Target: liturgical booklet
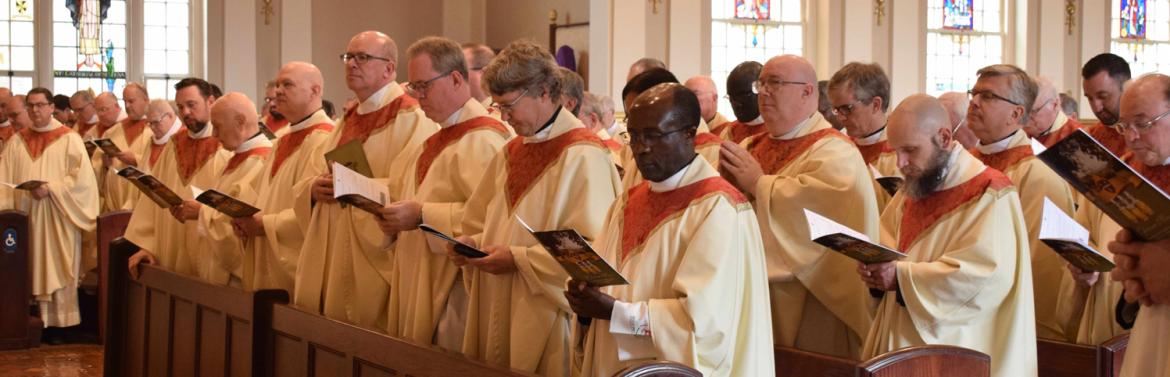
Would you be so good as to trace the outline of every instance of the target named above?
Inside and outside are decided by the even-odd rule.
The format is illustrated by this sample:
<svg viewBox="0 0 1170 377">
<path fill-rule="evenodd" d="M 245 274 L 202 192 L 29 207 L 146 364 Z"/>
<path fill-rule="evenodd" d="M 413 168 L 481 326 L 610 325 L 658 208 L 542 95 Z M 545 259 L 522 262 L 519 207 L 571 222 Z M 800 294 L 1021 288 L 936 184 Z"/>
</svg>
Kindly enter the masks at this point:
<svg viewBox="0 0 1170 377">
<path fill-rule="evenodd" d="M 184 200 L 162 182 L 155 177 L 140 170 L 133 166 L 130 166 L 116 172 L 116 174 L 128 180 L 144 194 L 162 208 L 169 208 L 173 206 L 180 205 Z"/>
<path fill-rule="evenodd" d="M 5 182 L 0 182 L 3 185 L 15 189 L 22 190 L 26 190 L 30 191 L 35 189 L 46 183 L 45 181 L 35 180 L 31 180 L 16 184 Z"/>
<path fill-rule="evenodd" d="M 904 183 L 904 178 L 896 176 L 883 176 L 877 169 L 870 165 L 870 169 L 875 179 L 886 193 L 891 196 L 894 196 Z"/>
<path fill-rule="evenodd" d="M 517 215 L 513 215 L 519 224 L 527 230 L 554 258 L 569 274 L 575 280 L 587 282 L 589 286 L 600 287 L 615 285 L 628 285 L 628 281 L 593 250 L 589 244 L 579 233 L 572 229 L 536 232 Z"/>
<path fill-rule="evenodd" d="M 809 228 L 810 239 L 814 242 L 839 252 L 849 257 L 866 264 L 889 262 L 905 257 L 905 254 L 873 242 L 864 234 L 858 232 L 810 210 L 805 209 L 806 220 Z"/>
<path fill-rule="evenodd" d="M 429 235 L 437 238 L 448 243 L 452 244 L 455 252 L 467 258 L 480 258 L 488 256 L 488 254 L 467 244 L 460 242 L 454 238 L 441 232 L 426 224 L 418 225 L 420 230 Z"/>
<path fill-rule="evenodd" d="M 338 162 L 332 162 L 334 196 L 338 201 L 351 205 L 376 216 L 380 216 L 380 211 L 389 201 L 389 194 L 387 186 L 365 176 L 360 173 L 350 169 Z"/>
<path fill-rule="evenodd" d="M 91 143 L 95 147 L 102 150 L 104 154 L 111 156 L 115 156 L 121 154 L 120 148 L 111 140 L 107 138 L 100 139 L 94 139 L 87 142 L 87 143 Z"/>
<path fill-rule="evenodd" d="M 1170 238 L 1170 199 L 1163 192 L 1110 152 L 1083 130 L 1078 131 L 1039 154 L 1039 158 L 1102 211 L 1121 226 L 1131 231 L 1143 240 L 1154 241 Z"/>
<path fill-rule="evenodd" d="M 237 218 L 250 217 L 261 210 L 248 204 L 240 200 L 213 189 L 207 190 L 203 190 L 191 185 L 192 193 L 196 201 L 212 208 L 221 213 L 233 218 Z"/>
<path fill-rule="evenodd" d="M 1070 263 L 1082 270 L 1089 271 L 1106 272 L 1111 270 L 1115 267 L 1114 263 L 1089 245 L 1089 232 L 1048 199 L 1045 197 L 1041 226 L 1038 238 Z"/>
</svg>

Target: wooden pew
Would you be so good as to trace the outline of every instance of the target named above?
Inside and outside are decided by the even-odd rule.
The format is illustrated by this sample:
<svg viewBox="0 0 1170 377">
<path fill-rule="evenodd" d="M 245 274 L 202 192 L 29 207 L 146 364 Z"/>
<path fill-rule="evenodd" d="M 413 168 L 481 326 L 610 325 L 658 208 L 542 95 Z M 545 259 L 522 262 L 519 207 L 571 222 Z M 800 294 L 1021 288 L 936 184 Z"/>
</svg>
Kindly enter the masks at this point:
<svg viewBox="0 0 1170 377">
<path fill-rule="evenodd" d="M 101 215 L 97 219 L 97 231 L 98 271 L 99 279 L 98 292 L 99 340 L 104 344 L 106 328 L 107 305 L 109 286 L 106 276 L 109 276 L 109 251 L 111 242 L 123 235 L 133 211 L 112 211 Z"/>
<path fill-rule="evenodd" d="M 784 347 L 776 347 L 775 352 L 777 376 L 782 377 L 887 377 L 912 375 L 918 377 L 940 376 L 961 377 L 990 376 L 990 357 L 979 352 L 959 347 L 935 345 L 912 347 L 888 353 L 863 362 Z"/>
<path fill-rule="evenodd" d="M 30 315 L 31 283 L 29 272 L 29 253 L 31 249 L 29 234 L 29 224 L 27 215 L 20 211 L 6 210 L 0 212 L 0 288 L 0 325 L 0 350 L 32 348 L 39 346 L 43 324 L 39 316 Z"/>
<path fill-rule="evenodd" d="M 618 377 L 703 377 L 700 372 L 690 367 L 679 363 L 663 361 L 664 362 L 654 362 L 628 367 L 620 371 L 615 375 Z"/>
<path fill-rule="evenodd" d="M 265 365 L 255 360 L 266 360 L 265 336 L 269 328 L 274 304 L 289 302 L 285 291 L 268 290 L 251 292 L 215 285 L 190 277 L 177 274 L 152 266 L 142 266 L 139 280 L 129 279 L 127 267 L 128 259 L 138 248 L 122 238 L 111 244 L 109 266 L 109 292 L 104 376 L 265 376 Z"/>
<path fill-rule="evenodd" d="M 1044 377 L 1111 377 L 1119 375 L 1128 342 L 1128 334 L 1121 334 L 1107 341 L 1096 347 L 1042 339 L 1037 342 L 1037 351 L 1039 366 L 1039 376 Z"/>
</svg>

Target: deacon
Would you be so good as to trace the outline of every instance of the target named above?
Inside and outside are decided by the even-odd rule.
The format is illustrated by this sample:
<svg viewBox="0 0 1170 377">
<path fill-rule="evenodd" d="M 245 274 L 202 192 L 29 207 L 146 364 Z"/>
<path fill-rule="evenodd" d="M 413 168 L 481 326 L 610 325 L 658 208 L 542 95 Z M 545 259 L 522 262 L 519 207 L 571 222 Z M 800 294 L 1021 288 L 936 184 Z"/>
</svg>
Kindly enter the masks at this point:
<svg viewBox="0 0 1170 377">
<path fill-rule="evenodd" d="M 739 189 L 752 198 L 763 235 L 769 274 L 774 341 L 778 345 L 854 359 L 858 358 L 861 344 L 872 320 L 872 299 L 862 282 L 840 278 L 851 273 L 855 266 L 852 260 L 811 241 L 803 211 L 809 209 L 875 239 L 878 234 L 878 211 L 872 178 L 858 150 L 847 137 L 831 127 L 817 111 L 818 99 L 814 67 L 799 56 L 785 55 L 770 59 L 761 72 L 756 87 L 759 94 L 759 107 L 768 132 L 745 139 L 741 145 L 724 141 L 720 165 Z"/>
<path fill-rule="evenodd" d="M 92 131 L 99 121 L 94 104 L 95 101 L 93 91 L 88 89 L 75 92 L 70 99 L 70 107 L 75 115 L 75 123 L 71 125 L 72 129 L 80 135 L 86 140 L 92 139 Z"/>
<path fill-rule="evenodd" d="M 574 344 L 574 368 L 583 376 L 612 376 L 625 367 L 650 359 L 683 363 L 708 376 L 775 376 L 769 317 L 767 275 L 758 225 L 748 200 L 695 152 L 693 139 L 700 121 L 701 107 L 694 93 L 679 84 L 661 84 L 638 96 L 630 110 L 630 125 L 637 168 L 646 179 L 615 201 L 595 247 L 604 258 L 629 280 L 630 284 L 597 289 L 582 281 L 570 281 L 564 294 L 577 317 Z"/>
<path fill-rule="evenodd" d="M 230 152 L 222 149 L 219 140 L 214 137 L 214 125 L 210 123 L 210 108 L 216 99 L 209 83 L 199 78 L 186 78 L 175 84 L 176 93 L 175 98 L 184 127 L 173 136 L 149 172 L 185 201 L 181 204 L 168 208 L 161 208 L 146 195 L 140 195 L 126 230 L 124 237 L 142 249 L 129 259 L 130 272 L 135 273 L 137 264 L 142 263 L 158 264 L 165 269 L 186 275 L 197 276 L 194 253 L 196 240 L 200 235 L 197 221 L 185 221 L 196 216 L 200 206 L 189 200 L 193 198 L 190 187 L 207 188 L 214 187 L 230 157 Z"/>
<path fill-rule="evenodd" d="M 109 139 L 121 150 L 121 154 L 116 156 L 108 156 L 99 151 L 95 151 L 95 157 L 101 158 L 101 169 L 97 172 L 102 188 L 103 203 L 106 211 L 126 209 L 131 209 L 134 204 L 131 200 L 136 200 L 140 191 L 128 181 L 116 175 L 116 171 L 129 166 L 137 166 L 141 155 L 137 152 L 146 148 L 152 135 L 148 129 L 146 118 L 149 100 L 145 87 L 137 83 L 129 83 L 123 91 L 126 118 L 105 132 L 104 137 Z"/>
<path fill-rule="evenodd" d="M 468 260 L 447 249 L 456 265 L 464 266 L 463 277 L 469 298 L 462 353 L 495 364 L 548 376 L 569 376 L 570 310 L 563 293 L 568 274 L 520 224 L 521 219 L 536 231 L 573 229 L 588 240 L 596 239 L 604 222 L 607 209 L 619 192 L 620 180 L 603 143 L 566 109 L 559 105 L 561 90 L 555 64 L 546 49 L 531 42 L 517 41 L 508 46 L 484 71 L 484 82 L 503 118 L 512 125 L 520 136 L 510 141 L 491 162 L 466 205 L 462 221 L 462 239 L 490 255 Z"/>
<path fill-rule="evenodd" d="M 757 97 L 758 93 L 755 89 L 755 83 L 759 78 L 763 67 L 760 63 L 752 61 L 746 61 L 736 66 L 729 74 L 726 87 L 728 99 L 737 120 L 725 123 L 721 127 L 712 129 L 712 133 L 734 143 L 738 143 L 751 136 L 767 132 L 767 127 L 763 127 L 765 121 L 761 114 Z"/>
<path fill-rule="evenodd" d="M 252 290 L 279 289 L 294 292 L 296 270 L 312 210 L 311 201 L 307 198 L 288 194 L 290 189 L 296 193 L 298 184 L 307 185 L 317 174 L 309 167 L 326 152 L 325 148 L 335 125 L 322 108 L 324 81 L 320 70 L 310 63 L 294 61 L 284 65 L 278 73 L 274 86 L 271 112 L 286 115 L 297 122 L 286 127 L 287 133 L 274 142 L 274 151 L 262 168 L 254 204 L 261 211 L 252 216 L 233 220 L 233 226 L 244 243 L 243 278 L 245 287 Z"/>
<path fill-rule="evenodd" d="M 684 85 L 693 92 L 698 99 L 701 107 L 701 116 L 709 129 L 714 129 L 722 127 L 729 120 L 718 111 L 718 90 L 714 82 L 710 76 L 702 75 L 689 78 Z"/>
<path fill-rule="evenodd" d="M 311 178 L 295 187 L 297 203 L 311 203 L 312 213 L 304 215 L 309 219 L 295 276 L 294 303 L 298 306 L 337 319 L 376 329 L 385 329 L 390 287 L 379 271 L 392 269 L 392 256 L 383 249 L 384 236 L 379 230 L 375 216 L 334 200 L 332 175 L 324 157 L 317 156 L 310 159 Z M 398 47 L 389 36 L 375 31 L 366 31 L 353 36 L 342 55 L 345 66 L 347 88 L 353 91 L 359 102 L 356 108 L 348 110 L 323 149 L 329 151 L 355 142 L 369 163 L 373 178 L 383 185 L 400 180 L 409 172 L 393 169 L 392 164 L 405 149 L 422 143 L 437 130 L 438 126 L 425 117 L 416 100 L 406 94 L 397 81 Z"/>
<path fill-rule="evenodd" d="M 1070 186 L 1048 166 L 1035 157 L 1031 140 L 1022 128 L 1028 121 L 1036 93 L 1036 86 L 1026 73 L 1015 66 L 1000 64 L 986 67 L 977 71 L 978 79 L 970 92 L 971 98 L 967 118 L 969 127 L 979 140 L 979 145 L 970 152 L 989 167 L 1004 173 L 1015 185 L 1026 223 L 1031 261 L 1032 282 L 1035 289 L 1036 336 L 1047 339 L 1067 339 L 1056 311 L 1056 302 L 1065 270 L 1065 260 L 1039 239 L 1045 200 L 1049 200 L 1066 213 L 1073 214 L 1074 203 Z"/>
<path fill-rule="evenodd" d="M 82 232 L 91 231 L 95 228 L 99 207 L 98 188 L 82 139 L 53 118 L 52 92 L 43 88 L 33 88 L 25 98 L 32 127 L 21 130 L 17 136 L 10 139 L 0 153 L 0 181 L 17 184 L 35 180 L 45 182 L 27 190 L 2 188 L 3 209 L 13 209 L 28 213 L 30 233 L 36 239 L 31 244 L 29 263 L 32 294 L 45 327 L 67 327 L 79 324 L 81 320 L 77 292 L 81 272 L 81 252 Z"/>
<path fill-rule="evenodd" d="M 1103 53 L 1095 56 L 1085 63 L 1082 69 L 1082 83 L 1085 95 L 1092 111 L 1100 123 L 1087 126 L 1087 132 L 1108 149 L 1116 156 L 1121 157 L 1126 153 L 1125 137 L 1113 127 L 1119 119 L 1120 98 L 1126 82 L 1130 80 L 1131 74 L 1129 65 L 1123 57 L 1110 53 Z"/>
<path fill-rule="evenodd" d="M 1077 120 L 1069 117 L 1062 112 L 1062 100 L 1051 81 L 1045 77 L 1037 77 L 1035 81 L 1037 85 L 1037 96 L 1027 124 L 1023 128 L 1028 136 L 1035 139 L 1046 147 L 1050 147 L 1056 143 L 1071 135 L 1077 130 L 1083 128 Z"/>
<path fill-rule="evenodd" d="M 859 266 L 857 272 L 868 287 L 884 292 L 862 356 L 868 358 L 911 346 L 942 344 L 969 348 L 991 356 L 991 376 L 1037 376 L 1036 341 L 1028 242 L 1022 209 L 1016 191 L 1009 178 L 997 170 L 988 168 L 954 141 L 946 112 L 937 99 L 918 93 L 904 100 L 890 116 L 889 141 L 898 154 L 899 164 L 906 182 L 882 215 L 881 243 L 909 255 L 903 260 Z"/>
<path fill-rule="evenodd" d="M 386 205 L 379 220 L 381 229 L 393 243 L 390 248 L 394 269 L 381 271 L 391 286 L 387 334 L 425 344 L 434 343 L 457 352 L 462 348 L 468 297 L 459 268 L 448 261 L 445 244 L 433 240 L 418 229 L 418 225 L 426 224 L 446 234 L 458 237 L 464 234 L 461 224 L 467 200 L 478 185 L 492 158 L 511 136 L 500 120 L 490 116 L 482 105 L 471 97 L 466 65 L 460 46 L 450 39 L 428 36 L 416 42 L 407 50 L 409 83 L 406 88 L 411 96 L 417 98 L 427 117 L 442 127 L 423 143 L 408 147 L 394 163 L 407 173 L 399 180 L 390 182 L 390 193 L 397 201 Z"/>
<path fill-rule="evenodd" d="M 652 69 L 646 71 L 630 80 L 623 89 L 624 104 L 626 108 L 633 105 L 634 100 L 642 93 L 657 85 L 665 83 L 679 83 L 674 75 L 665 69 Z M 713 167 L 718 169 L 720 148 L 722 140 L 708 129 L 705 121 L 700 119 L 693 139 L 695 143 L 694 147 L 697 153 Z M 635 164 L 634 157 L 631 149 L 627 148 L 622 152 L 625 154 L 623 167 L 631 167 L 625 170 L 623 180 L 623 188 L 628 189 L 633 187 L 642 182 L 642 178 L 640 170 L 632 168 Z"/>
</svg>

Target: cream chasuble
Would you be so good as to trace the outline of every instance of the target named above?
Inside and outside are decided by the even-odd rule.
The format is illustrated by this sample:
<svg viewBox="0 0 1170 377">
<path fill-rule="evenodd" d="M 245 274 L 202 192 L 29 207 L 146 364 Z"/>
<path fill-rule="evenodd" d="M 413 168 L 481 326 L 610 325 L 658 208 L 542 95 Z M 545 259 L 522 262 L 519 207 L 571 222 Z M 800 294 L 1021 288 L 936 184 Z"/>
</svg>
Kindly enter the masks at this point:
<svg viewBox="0 0 1170 377">
<path fill-rule="evenodd" d="M 1170 336 L 1170 305 L 1158 305 L 1154 306 L 1142 306 L 1131 331 L 1128 348 L 1122 368 L 1121 376 L 1126 377 L 1147 376 L 1162 377 L 1170 377 Z M 1153 167 L 1147 166 L 1137 161 L 1127 158 L 1127 162 L 1140 174 L 1164 192 L 1170 189 L 1170 164 Z M 1108 276 L 1103 275 L 1099 280 L 1103 279 L 1108 280 Z M 1117 299 L 1112 299 L 1116 306 Z"/>
<path fill-rule="evenodd" d="M 103 212 L 131 209 L 140 192 L 133 184 L 116 174 L 116 171 L 128 166 L 115 158 L 112 161 L 113 165 L 102 171 L 97 171 L 98 175 L 104 177 L 100 180 L 102 189 L 103 207 Z M 134 120 L 126 119 L 109 129 L 105 134 L 105 138 L 109 139 L 123 151 L 132 153 L 140 165 L 144 164 L 144 156 L 141 151 L 145 150 L 151 142 L 153 134 L 149 128 L 145 119 Z M 93 154 L 99 164 L 104 153 L 99 150 Z"/>
<path fill-rule="evenodd" d="M 706 121 L 712 133 L 718 134 L 716 130 L 722 131 L 722 127 L 730 121 L 722 114 L 717 111 L 714 116 L 710 120 Z"/>
<path fill-rule="evenodd" d="M 700 156 L 718 171 L 719 163 L 720 145 L 723 139 L 711 132 L 705 121 L 701 119 L 694 138 L 694 145 L 696 153 Z M 637 168 L 630 145 L 625 145 L 622 151 L 622 159 L 624 163 L 621 165 L 624 169 L 623 180 L 623 188 L 627 190 L 643 182 L 642 174 Z"/>
<path fill-rule="evenodd" d="M 1100 274 L 1096 283 L 1091 287 L 1078 289 L 1074 280 L 1066 274 L 1056 301 L 1056 312 L 1059 321 L 1064 327 L 1065 341 L 1094 346 L 1098 345 L 1117 335 L 1129 332 L 1121 327 L 1116 321 L 1115 310 L 1124 289 L 1121 282 L 1113 281 L 1107 272 Z M 1089 243 L 1098 251 L 1112 261 L 1114 257 L 1107 246 L 1122 228 L 1090 202 L 1082 197 L 1074 219 L 1089 231 Z"/>
<path fill-rule="evenodd" d="M 287 133 L 274 141 L 272 155 L 266 160 L 261 172 L 254 205 L 260 209 L 259 215 L 264 228 L 264 236 L 247 238 L 244 242 L 243 277 L 245 287 L 252 290 L 271 289 L 282 289 L 294 293 L 294 278 L 305 234 L 311 215 L 311 204 L 307 197 L 299 197 L 290 193 L 298 191 L 297 184 L 308 185 L 317 174 L 310 167 L 316 159 L 321 159 L 334 127 L 333 121 L 320 109 L 307 118 L 293 125 L 283 128 Z"/>
<path fill-rule="evenodd" d="M 1056 143 L 1071 135 L 1083 127 L 1077 120 L 1069 118 L 1062 112 L 1057 112 L 1057 116 L 1052 125 L 1049 129 L 1040 135 L 1034 138 L 1046 147 L 1050 147 Z"/>
<path fill-rule="evenodd" d="M 222 149 L 218 139 L 212 136 L 212 124 L 208 124 L 201 132 L 192 136 L 185 127 L 179 130 L 166 146 L 151 173 L 184 200 L 193 199 L 190 185 L 202 188 L 215 187 L 230 156 L 230 152 Z M 197 276 L 190 253 L 198 236 L 198 221 L 179 222 L 168 209 L 161 208 L 147 196 L 140 195 L 123 238 L 152 253 L 160 267 L 177 273 Z"/>
<path fill-rule="evenodd" d="M 879 305 L 874 325 L 866 341 L 862 358 L 869 358 L 906 347 L 928 344 L 954 345 L 979 351 L 990 356 L 992 377 L 1035 376 L 1037 372 L 1036 342 L 1028 243 L 1024 214 L 1011 181 L 1003 173 L 985 166 L 955 142 L 940 190 L 921 200 L 908 199 L 902 191 L 894 197 L 882 217 L 881 243 L 909 254 L 906 258 L 895 263 L 899 293 L 886 292 Z"/>
<path fill-rule="evenodd" d="M 724 140 L 728 140 L 736 143 L 740 143 L 750 137 L 753 136 L 767 133 L 767 127 L 764 127 L 764 121 L 761 115 L 756 119 L 745 123 L 737 120 L 728 122 L 718 129 L 713 128 L 711 131 Z"/>
<path fill-rule="evenodd" d="M 561 109 L 555 116 L 554 122 L 534 136 L 513 139 L 495 156 L 466 206 L 462 226 L 464 235 L 471 235 L 480 246 L 505 245 L 510 247 L 517 271 L 497 276 L 471 267 L 463 268 L 464 283 L 469 297 L 467 327 L 463 342 L 463 353 L 473 358 L 547 376 L 564 376 L 569 374 L 569 323 L 571 311 L 563 294 L 568 274 L 512 216 L 518 215 L 535 230 L 574 229 L 588 240 L 596 239 L 605 220 L 606 211 L 620 191 L 620 180 L 608 156 L 609 150 L 567 110 Z"/>
<path fill-rule="evenodd" d="M 284 118 L 276 119 L 269 115 L 264 117 L 263 122 L 266 128 L 278 138 L 282 137 L 290 132 L 291 132 L 290 124 L 290 120 Z"/>
<path fill-rule="evenodd" d="M 575 323 L 575 348 L 574 368 L 583 376 L 611 376 L 626 367 L 650 360 L 664 360 L 678 362 L 697 369 L 706 376 L 774 376 L 775 372 L 765 259 L 757 221 L 748 200 L 702 158 L 697 156 L 677 175 L 677 183 L 658 191 L 648 182 L 641 183 L 614 202 L 595 249 L 629 281 L 629 285 L 605 287 L 601 290 L 620 301 L 644 308 L 646 332 L 613 330 L 612 324 L 625 322 L 621 317 L 611 321 L 596 319 L 587 327 Z"/>
<path fill-rule="evenodd" d="M 1002 172 L 1011 179 L 1017 190 L 1028 231 L 1028 242 L 1031 255 L 1032 280 L 1035 291 L 1036 334 L 1039 338 L 1065 340 L 1073 336 L 1064 332 L 1066 324 L 1059 321 L 1056 310 L 1062 280 L 1069 278 L 1066 266 L 1067 262 L 1038 238 L 1042 219 L 1045 198 L 1049 199 L 1059 208 L 1071 216 L 1074 212 L 1074 203 L 1071 189 L 1065 181 L 1045 164 L 1034 156 L 1030 139 L 1023 130 L 1019 130 L 1001 142 L 976 147 L 971 153 L 988 166 Z"/>
<path fill-rule="evenodd" d="M 875 179 L 874 184 L 879 211 L 885 208 L 891 196 L 875 180 L 880 177 L 872 175 L 875 171 L 882 177 L 902 177 L 901 173 L 897 166 L 897 157 L 894 151 L 889 145 L 887 138 L 885 126 L 881 129 L 868 136 L 852 139 L 862 156 L 865 163 L 871 167 L 870 174 Z"/>
<path fill-rule="evenodd" d="M 198 225 L 196 246 L 191 250 L 192 262 L 199 277 L 215 284 L 244 288 L 244 254 L 243 243 L 236 235 L 231 223 L 232 218 L 206 205 L 201 205 L 198 219 L 188 221 L 196 221 Z M 258 133 L 241 145 L 231 157 L 217 179 L 212 189 L 245 202 L 251 203 L 256 201 L 258 186 L 265 162 L 272 152 L 272 144 L 263 133 Z"/>
<path fill-rule="evenodd" d="M 803 210 L 807 208 L 875 239 L 878 235 L 878 212 L 874 183 L 858 150 L 846 136 L 833 128 L 818 112 L 813 112 L 809 118 L 779 139 L 765 133 L 749 138 L 742 143 L 763 168 L 764 174 L 755 186 L 755 208 L 763 236 L 769 273 L 774 341 L 778 345 L 854 359 L 858 357 L 862 341 L 872 322 L 873 299 L 860 279 L 847 279 L 842 277 L 856 275 L 857 261 L 811 242 Z"/>
<path fill-rule="evenodd" d="M 464 234 L 461 224 L 466 202 L 479 183 L 491 160 L 511 136 L 508 129 L 474 100 L 468 100 L 458 112 L 458 117 L 427 139 L 425 143 L 409 147 L 395 163 L 406 165 L 398 169 L 408 172 L 399 180 L 390 182 L 390 195 L 398 200 L 410 200 L 422 204 L 422 222 L 449 235 L 457 237 Z M 382 271 L 391 286 L 387 334 L 424 344 L 436 343 L 456 351 L 460 349 L 464 328 L 464 316 L 458 315 L 449 320 L 456 323 L 449 327 L 440 327 L 440 321 L 453 288 L 461 291 L 453 302 L 466 304 L 466 294 L 463 286 L 453 287 L 461 271 L 448 260 L 445 243 L 434 240 L 419 230 L 400 233 L 391 248 L 394 270 Z M 463 314 L 465 308 L 458 304 L 453 313 Z"/>
<path fill-rule="evenodd" d="M 45 327 L 66 327 L 79 324 L 81 320 L 78 303 L 77 292 L 81 271 L 82 232 L 93 231 L 99 208 L 98 188 L 82 139 L 54 119 L 43 129 L 25 129 L 18 132 L 0 154 L 0 181 L 17 184 L 31 180 L 45 181 L 49 196 L 40 200 L 33 199 L 31 193 L 23 190 L 3 188 L 4 208 L 24 211 L 29 217 L 30 254 L 29 261 L 32 294 L 40 310 L 40 315 Z"/>
<path fill-rule="evenodd" d="M 385 329 L 390 287 L 378 270 L 392 270 L 392 259 L 383 247 L 384 236 L 372 215 L 359 209 L 337 203 L 314 203 L 296 271 L 294 303 L 307 310 L 322 313 L 328 317 L 376 329 Z M 401 180 L 406 171 L 392 169 L 392 162 L 408 147 L 422 143 L 439 128 L 425 117 L 416 100 L 406 95 L 398 83 L 392 81 L 343 117 L 323 150 L 329 151 L 356 139 L 361 142 L 375 179 L 385 186 L 391 181 Z M 328 171 L 324 158 L 310 158 L 309 168 L 313 173 L 294 188 L 299 202 L 310 202 L 312 181 Z"/>
</svg>

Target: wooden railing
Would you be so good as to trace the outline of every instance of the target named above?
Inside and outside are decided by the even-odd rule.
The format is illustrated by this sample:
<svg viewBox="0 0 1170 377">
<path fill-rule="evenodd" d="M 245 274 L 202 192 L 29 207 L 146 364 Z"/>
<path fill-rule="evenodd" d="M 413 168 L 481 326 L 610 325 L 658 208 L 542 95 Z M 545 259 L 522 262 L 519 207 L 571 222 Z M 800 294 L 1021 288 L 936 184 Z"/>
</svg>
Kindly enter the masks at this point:
<svg viewBox="0 0 1170 377">
<path fill-rule="evenodd" d="M 1039 376 L 1044 377 L 1114 377 L 1120 375 L 1121 363 L 1124 357 L 1129 338 L 1129 334 L 1121 334 L 1107 341 L 1096 347 L 1041 339 L 1038 343 L 1037 352 L 1039 364 Z"/>
</svg>

